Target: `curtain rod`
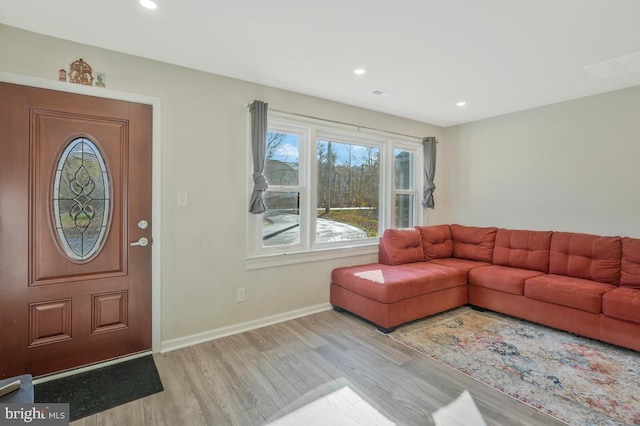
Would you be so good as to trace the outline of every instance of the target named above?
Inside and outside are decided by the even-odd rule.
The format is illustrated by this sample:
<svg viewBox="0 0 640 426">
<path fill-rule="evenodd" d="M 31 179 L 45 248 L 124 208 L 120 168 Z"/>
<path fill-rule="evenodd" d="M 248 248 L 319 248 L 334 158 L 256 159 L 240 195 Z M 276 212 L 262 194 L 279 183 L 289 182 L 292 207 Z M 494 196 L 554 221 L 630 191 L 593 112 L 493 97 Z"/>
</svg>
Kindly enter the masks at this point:
<svg viewBox="0 0 640 426">
<path fill-rule="evenodd" d="M 311 119 L 318 120 L 335 124 L 350 126 L 355 127 L 359 130 L 364 129 L 384 133 L 399 136 L 415 139 L 422 141 L 425 137 L 421 137 L 397 132 L 378 129 L 366 126 L 358 125 L 350 123 L 334 120 L 319 117 L 297 113 L 290 112 L 273 108 L 269 108 L 269 110 L 280 113 Z M 250 107 L 252 103 L 245 103 L 245 107 Z"/>
</svg>

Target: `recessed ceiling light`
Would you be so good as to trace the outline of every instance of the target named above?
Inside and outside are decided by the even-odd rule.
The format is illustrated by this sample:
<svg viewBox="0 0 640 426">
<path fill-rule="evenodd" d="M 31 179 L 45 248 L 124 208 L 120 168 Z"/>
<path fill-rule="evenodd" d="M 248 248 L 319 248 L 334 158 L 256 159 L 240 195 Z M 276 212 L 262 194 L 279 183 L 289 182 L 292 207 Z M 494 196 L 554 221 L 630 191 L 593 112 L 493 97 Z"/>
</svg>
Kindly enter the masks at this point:
<svg viewBox="0 0 640 426">
<path fill-rule="evenodd" d="M 354 74 L 358 75 L 362 75 L 366 73 L 366 70 L 359 68 L 360 69 L 356 69 L 352 72 L 354 72 Z"/>
<path fill-rule="evenodd" d="M 455 104 L 459 107 L 462 107 L 466 105 L 466 101 L 460 101 Z"/>
<path fill-rule="evenodd" d="M 139 3 L 144 7 L 152 10 L 157 8 L 157 4 L 154 1 L 150 0 L 140 0 Z"/>
</svg>

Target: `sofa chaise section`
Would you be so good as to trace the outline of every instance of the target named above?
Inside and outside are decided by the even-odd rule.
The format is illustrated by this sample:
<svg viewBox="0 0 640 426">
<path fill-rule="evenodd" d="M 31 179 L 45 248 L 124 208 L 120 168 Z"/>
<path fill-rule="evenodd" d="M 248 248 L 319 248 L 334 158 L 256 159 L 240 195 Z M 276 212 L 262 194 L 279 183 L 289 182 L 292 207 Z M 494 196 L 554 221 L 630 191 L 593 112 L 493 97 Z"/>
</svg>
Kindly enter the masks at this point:
<svg viewBox="0 0 640 426">
<path fill-rule="evenodd" d="M 416 319 L 442 312 L 467 303 L 467 281 L 466 272 L 438 265 L 429 265 L 421 262 L 393 266 L 380 263 L 341 268 L 333 271 L 330 292 L 331 302 L 337 310 L 346 310 L 372 322 L 385 333 L 392 331 L 396 326 Z"/>
<path fill-rule="evenodd" d="M 407 229 L 390 229 L 385 231 L 380 243 L 379 263 L 338 268 L 333 271 L 330 289 L 330 301 L 337 310 L 345 310 L 373 322 L 384 332 L 390 332 L 398 325 L 441 312 L 466 304 L 468 292 L 467 287 L 468 271 L 476 267 L 488 265 L 488 254 L 495 238 L 495 227 L 488 231 L 484 228 L 458 227 L 459 238 L 456 248 L 450 229 L 447 225 L 442 227 L 418 227 Z M 459 257 L 454 258 L 454 251 Z"/>
</svg>

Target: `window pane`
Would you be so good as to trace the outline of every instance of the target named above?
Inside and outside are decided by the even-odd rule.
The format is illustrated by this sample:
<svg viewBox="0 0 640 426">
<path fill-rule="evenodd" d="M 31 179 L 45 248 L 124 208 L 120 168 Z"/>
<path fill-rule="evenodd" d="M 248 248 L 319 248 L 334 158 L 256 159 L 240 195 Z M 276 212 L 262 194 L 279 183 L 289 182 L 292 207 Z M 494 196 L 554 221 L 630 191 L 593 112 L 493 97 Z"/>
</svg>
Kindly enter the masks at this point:
<svg viewBox="0 0 640 426">
<path fill-rule="evenodd" d="M 378 233 L 378 220 L 380 169 L 380 149 L 334 141 L 318 140 L 317 149 L 318 173 L 317 198 L 318 199 L 316 241 L 322 243 L 376 237 Z"/>
<path fill-rule="evenodd" d="M 396 194 L 395 201 L 395 224 L 396 228 L 406 228 L 414 226 L 414 220 L 413 216 L 415 195 L 411 194 Z"/>
<path fill-rule="evenodd" d="M 267 132 L 267 138 L 265 172 L 265 176 L 269 184 L 273 185 L 298 186 L 299 155 L 300 135 L 275 132 Z"/>
<path fill-rule="evenodd" d="M 297 192 L 265 192 L 264 199 L 268 209 L 263 215 L 263 247 L 269 247 L 283 245 L 300 244 L 300 219 L 299 204 L 300 194 Z"/>
<path fill-rule="evenodd" d="M 395 188 L 401 190 L 409 190 L 413 189 L 413 153 L 405 150 L 397 149 L 394 150 L 395 166 Z"/>
</svg>

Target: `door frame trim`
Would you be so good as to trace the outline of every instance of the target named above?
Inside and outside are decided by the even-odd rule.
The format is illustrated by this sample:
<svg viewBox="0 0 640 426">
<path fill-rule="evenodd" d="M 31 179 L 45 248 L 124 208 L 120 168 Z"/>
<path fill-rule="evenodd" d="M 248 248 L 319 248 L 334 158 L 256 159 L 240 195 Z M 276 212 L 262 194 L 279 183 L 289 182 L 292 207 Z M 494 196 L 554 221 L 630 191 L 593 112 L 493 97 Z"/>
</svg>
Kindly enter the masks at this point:
<svg viewBox="0 0 640 426">
<path fill-rule="evenodd" d="M 0 71 L 0 82 L 16 84 L 71 93 L 123 101 L 140 103 L 152 106 L 152 146 L 153 150 L 152 167 L 152 221 L 153 225 L 152 236 L 152 353 L 160 353 L 161 343 L 161 223 L 161 150 L 162 146 L 161 137 L 161 97 L 144 95 L 70 83 L 30 76 Z"/>
</svg>

